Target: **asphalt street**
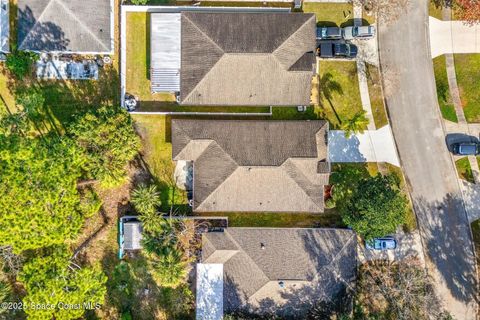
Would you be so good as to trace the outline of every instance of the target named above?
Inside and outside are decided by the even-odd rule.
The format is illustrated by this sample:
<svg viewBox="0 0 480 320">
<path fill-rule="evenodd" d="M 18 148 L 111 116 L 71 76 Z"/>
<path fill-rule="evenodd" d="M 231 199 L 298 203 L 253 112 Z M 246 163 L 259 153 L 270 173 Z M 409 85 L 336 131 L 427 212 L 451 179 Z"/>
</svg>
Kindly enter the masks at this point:
<svg viewBox="0 0 480 320">
<path fill-rule="evenodd" d="M 382 72 L 386 89 L 388 111 L 402 166 L 408 182 L 426 255 L 426 262 L 429 273 L 434 280 L 436 290 L 443 303 L 445 309 L 457 319 L 475 319 L 477 306 L 475 299 L 477 288 L 477 281 L 471 233 L 453 161 L 446 146 L 445 135 L 437 100 L 429 42 L 428 17 L 428 0 L 411 1 L 411 8 L 395 22 L 388 25 L 379 21 L 379 49 Z"/>
</svg>

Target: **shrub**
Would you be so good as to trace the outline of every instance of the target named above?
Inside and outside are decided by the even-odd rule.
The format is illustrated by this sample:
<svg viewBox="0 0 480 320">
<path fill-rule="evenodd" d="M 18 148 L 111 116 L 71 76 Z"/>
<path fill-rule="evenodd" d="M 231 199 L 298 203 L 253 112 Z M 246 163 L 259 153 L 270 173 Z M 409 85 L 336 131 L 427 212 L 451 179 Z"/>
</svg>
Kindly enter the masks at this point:
<svg viewBox="0 0 480 320">
<path fill-rule="evenodd" d="M 143 5 L 147 4 L 148 0 L 131 0 L 132 4 L 137 5 Z"/>
<path fill-rule="evenodd" d="M 6 64 L 9 71 L 16 77 L 21 80 L 29 73 L 35 60 L 38 58 L 38 55 L 32 52 L 14 50 L 12 53 L 7 55 Z"/>
</svg>

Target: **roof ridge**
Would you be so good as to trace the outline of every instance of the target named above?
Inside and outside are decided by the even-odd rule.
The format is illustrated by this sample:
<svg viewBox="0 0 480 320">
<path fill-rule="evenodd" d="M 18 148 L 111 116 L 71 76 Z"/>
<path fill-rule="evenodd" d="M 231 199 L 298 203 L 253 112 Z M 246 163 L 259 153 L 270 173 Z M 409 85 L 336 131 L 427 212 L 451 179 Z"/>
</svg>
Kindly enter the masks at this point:
<svg viewBox="0 0 480 320">
<path fill-rule="evenodd" d="M 194 28 L 196 29 L 210 41 L 216 47 L 222 52 L 222 55 L 208 71 L 202 78 L 200 82 L 197 82 L 195 86 L 191 89 L 187 96 L 182 100 L 186 101 L 190 97 L 198 86 L 203 82 L 205 78 L 218 63 L 223 57 L 224 54 L 225 56 L 225 51 L 202 30 L 190 19 L 189 20 L 188 15 L 182 14 L 182 18 L 187 19 Z"/>
<path fill-rule="evenodd" d="M 63 0 L 51 0 L 53 1 L 57 1 L 58 4 L 62 6 L 73 19 L 78 22 L 83 29 L 92 36 L 95 41 L 99 43 L 102 47 L 108 51 L 110 51 L 110 49 L 106 47 L 96 35 L 86 26 L 84 22 L 80 20 L 68 6 L 63 3 Z"/>
<path fill-rule="evenodd" d="M 42 17 L 45 13 L 46 12 L 48 7 L 56 0 L 50 0 L 46 6 L 44 8 L 38 19 L 36 19 L 35 23 L 30 29 L 23 39 L 23 40 L 18 46 L 18 48 L 22 49 L 23 44 L 35 28 L 40 22 L 40 21 Z"/>
<path fill-rule="evenodd" d="M 212 141 L 212 142 L 199 156 L 203 155 L 210 146 L 215 145 L 227 156 L 236 166 L 236 167 L 233 171 L 229 173 L 227 177 L 213 190 L 210 193 L 201 203 L 196 206 L 196 210 L 197 209 L 211 197 L 213 193 L 229 179 L 235 171 L 237 171 L 240 166 L 238 164 L 231 156 L 230 154 L 229 154 L 219 145 L 217 141 L 213 140 Z"/>
<path fill-rule="evenodd" d="M 310 23 L 310 20 L 315 19 L 315 14 L 308 19 L 298 28 L 284 41 L 271 53 L 285 69 L 286 70 L 290 72 L 289 68 L 295 64 L 305 53 L 303 53 L 291 64 L 285 67 L 281 60 L 277 58 L 277 56 L 276 52 L 278 51 L 293 38 L 296 34 L 300 33 L 300 31 L 303 32 L 303 28 L 309 23 Z"/>
<path fill-rule="evenodd" d="M 304 174 L 292 160 L 292 158 L 288 158 L 280 167 L 283 171 L 284 170 L 290 179 L 295 182 L 302 191 L 316 206 L 322 208 L 316 202 L 308 193 L 296 178 L 287 170 L 285 170 L 285 166 L 291 165 L 291 166 L 295 168 L 295 171 L 297 175 L 301 175 L 301 178 L 311 185 L 313 185 Z"/>
</svg>

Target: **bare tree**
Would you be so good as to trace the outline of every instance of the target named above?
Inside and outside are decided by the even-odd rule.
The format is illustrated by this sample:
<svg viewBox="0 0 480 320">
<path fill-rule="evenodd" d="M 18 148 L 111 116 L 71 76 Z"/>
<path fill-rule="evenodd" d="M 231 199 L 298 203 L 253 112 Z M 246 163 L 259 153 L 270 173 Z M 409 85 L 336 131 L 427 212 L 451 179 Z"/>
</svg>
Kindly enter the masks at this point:
<svg viewBox="0 0 480 320">
<path fill-rule="evenodd" d="M 411 258 L 401 262 L 381 261 L 368 262 L 360 267 L 360 278 L 357 297 L 361 297 L 360 303 L 367 314 L 382 314 L 388 318 L 401 320 L 416 319 L 443 319 L 447 318 L 433 289 L 431 280 L 424 269 L 421 265 L 418 259 Z"/>
<path fill-rule="evenodd" d="M 365 10 L 374 14 L 379 22 L 387 25 L 392 23 L 398 20 L 401 15 L 407 12 L 410 4 L 410 0 L 359 0 L 362 4 Z"/>
</svg>

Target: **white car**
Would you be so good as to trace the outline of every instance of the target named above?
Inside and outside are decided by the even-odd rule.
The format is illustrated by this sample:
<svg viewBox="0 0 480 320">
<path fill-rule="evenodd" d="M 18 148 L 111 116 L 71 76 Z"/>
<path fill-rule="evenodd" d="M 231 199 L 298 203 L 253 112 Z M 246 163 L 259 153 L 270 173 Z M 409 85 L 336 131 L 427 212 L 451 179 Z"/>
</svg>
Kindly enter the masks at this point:
<svg viewBox="0 0 480 320">
<path fill-rule="evenodd" d="M 366 248 L 370 250 L 380 250 L 382 251 L 387 250 L 391 250 L 396 249 L 397 245 L 397 244 L 396 240 L 392 237 L 386 237 L 382 238 L 374 238 L 373 240 L 369 241 L 366 242 Z"/>
<path fill-rule="evenodd" d="M 375 27 L 373 26 L 350 26 L 342 29 L 342 35 L 345 40 L 362 39 L 369 39 L 374 37 L 375 35 Z"/>
</svg>

